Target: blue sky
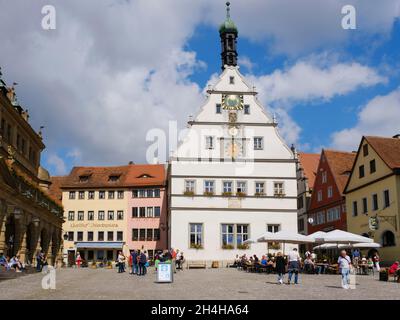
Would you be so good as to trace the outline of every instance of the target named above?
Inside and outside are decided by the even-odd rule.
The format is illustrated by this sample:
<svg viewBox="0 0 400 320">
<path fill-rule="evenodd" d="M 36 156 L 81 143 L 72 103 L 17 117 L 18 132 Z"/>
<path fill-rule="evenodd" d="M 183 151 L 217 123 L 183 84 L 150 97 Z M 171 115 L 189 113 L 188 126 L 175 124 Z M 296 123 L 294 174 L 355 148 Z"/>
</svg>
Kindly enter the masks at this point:
<svg viewBox="0 0 400 320">
<path fill-rule="evenodd" d="M 0 13 L 0 65 L 7 84 L 18 82 L 17 93 L 22 106 L 30 110 L 32 126 L 37 129 L 44 124 L 44 141 L 47 147 L 42 156 L 42 164 L 54 175 L 67 174 L 74 165 L 120 165 L 133 161 L 139 163 L 149 161 L 146 155 L 150 143 L 145 137 L 152 130 L 168 130 L 169 121 L 177 121 L 178 128 L 184 128 L 189 115 L 196 113 L 204 100 L 203 88 L 220 73 L 220 47 L 218 27 L 225 17 L 225 1 L 203 0 L 190 2 L 183 0 L 90 0 L 82 1 L 40 0 L 28 3 L 22 0 L 4 3 L 0 0 L 3 9 Z M 277 115 L 281 133 L 288 144 L 294 143 L 300 151 L 319 153 L 322 147 L 346 150 L 356 150 L 362 135 L 378 135 L 391 136 L 400 132 L 400 4 L 398 0 L 325 0 L 231 0 L 231 15 L 239 30 L 238 46 L 240 70 L 257 88 L 260 100 L 268 111 Z M 48 31 L 41 28 L 42 9 L 44 5 L 53 5 L 57 15 L 57 29 Z M 342 7 L 348 4 L 355 6 L 357 27 L 354 31 L 341 29 Z"/>
</svg>

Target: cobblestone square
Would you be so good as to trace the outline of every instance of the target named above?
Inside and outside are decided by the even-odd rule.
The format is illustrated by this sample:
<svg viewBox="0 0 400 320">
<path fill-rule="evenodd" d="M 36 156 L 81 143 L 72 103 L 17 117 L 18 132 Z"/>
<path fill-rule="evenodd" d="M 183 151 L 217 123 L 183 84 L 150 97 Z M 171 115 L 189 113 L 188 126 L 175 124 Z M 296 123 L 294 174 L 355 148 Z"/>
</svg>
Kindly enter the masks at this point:
<svg viewBox="0 0 400 320">
<path fill-rule="evenodd" d="M 224 269 L 188 270 L 180 271 L 175 275 L 173 283 L 155 283 L 156 275 L 154 269 L 150 268 L 148 274 L 144 277 L 133 276 L 126 273 L 118 274 L 116 270 L 98 269 L 58 269 L 56 273 L 56 290 L 44 290 L 41 285 L 43 274 L 34 274 L 0 282 L 3 289 L 0 293 L 0 299 L 37 299 L 41 300 L 64 299 L 76 299 L 80 300 L 91 299 L 114 299 L 135 300 L 170 299 L 174 300 L 203 299 L 207 300 L 236 299 L 240 300 L 247 299 L 271 300 L 304 299 L 310 300 L 327 299 L 359 299 L 363 300 L 372 299 L 400 299 L 400 284 L 391 281 L 387 282 L 378 281 L 378 275 L 356 276 L 356 289 L 343 290 L 340 286 L 340 275 L 300 275 L 300 285 L 276 285 L 276 275 L 248 273 L 234 269 Z"/>
</svg>

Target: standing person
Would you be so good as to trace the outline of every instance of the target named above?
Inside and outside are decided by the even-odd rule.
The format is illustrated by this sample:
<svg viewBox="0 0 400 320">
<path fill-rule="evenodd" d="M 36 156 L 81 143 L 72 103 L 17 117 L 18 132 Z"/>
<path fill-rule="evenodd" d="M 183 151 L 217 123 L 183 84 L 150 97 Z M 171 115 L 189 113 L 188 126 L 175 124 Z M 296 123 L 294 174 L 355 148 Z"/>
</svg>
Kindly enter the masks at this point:
<svg viewBox="0 0 400 320">
<path fill-rule="evenodd" d="M 131 254 L 132 264 L 132 274 L 138 274 L 138 261 L 137 259 L 138 255 L 136 250 L 132 250 Z"/>
<path fill-rule="evenodd" d="M 374 265 L 378 273 L 379 271 L 380 273 L 380 267 L 379 262 L 380 264 L 380 258 L 377 251 L 374 254 L 373 259 Z"/>
<path fill-rule="evenodd" d="M 283 284 L 284 279 L 285 269 L 286 265 L 285 260 L 281 252 L 278 252 L 276 257 L 275 264 L 275 269 L 278 276 L 278 282 L 279 284 Z"/>
<path fill-rule="evenodd" d="M 356 267 L 358 266 L 360 257 L 360 253 L 358 249 L 355 249 L 352 254 L 353 261 L 353 265 Z"/>
<path fill-rule="evenodd" d="M 177 254 L 175 264 L 176 262 L 176 268 L 177 270 L 181 269 L 181 252 L 178 250 L 177 249 Z"/>
<path fill-rule="evenodd" d="M 77 268 L 80 268 L 82 260 L 80 253 L 81 252 L 77 252 L 76 259 Z"/>
<path fill-rule="evenodd" d="M 301 259 L 299 254 L 297 250 L 297 248 L 293 248 L 293 249 L 288 255 L 288 284 L 290 285 L 293 272 L 295 275 L 294 280 L 294 284 L 298 284 L 298 276 L 300 265 Z"/>
<path fill-rule="evenodd" d="M 130 269 L 129 274 L 133 274 L 133 264 L 132 253 L 131 251 L 129 255 L 128 264 Z"/>
<path fill-rule="evenodd" d="M 39 250 L 37 253 L 36 258 L 36 270 L 37 272 L 41 272 L 42 268 L 43 253 Z"/>
<path fill-rule="evenodd" d="M 173 272 L 176 273 L 176 260 L 177 252 L 173 249 L 175 248 L 171 248 L 171 252 L 169 253 L 171 253 L 172 263 Z"/>
<path fill-rule="evenodd" d="M 144 252 L 141 252 L 139 258 L 139 266 L 140 274 L 138 275 L 146 275 L 147 271 L 146 265 L 147 259 L 147 258 Z"/>
<path fill-rule="evenodd" d="M 342 279 L 342 288 L 345 289 L 349 289 L 350 279 L 349 277 L 350 273 L 351 260 L 349 256 L 347 254 L 345 250 L 342 250 L 340 255 L 338 259 L 338 264 Z"/>
<path fill-rule="evenodd" d="M 118 256 L 118 273 L 122 273 L 125 272 L 124 268 L 125 262 L 125 256 L 121 253 L 123 252 L 119 251 Z"/>
</svg>

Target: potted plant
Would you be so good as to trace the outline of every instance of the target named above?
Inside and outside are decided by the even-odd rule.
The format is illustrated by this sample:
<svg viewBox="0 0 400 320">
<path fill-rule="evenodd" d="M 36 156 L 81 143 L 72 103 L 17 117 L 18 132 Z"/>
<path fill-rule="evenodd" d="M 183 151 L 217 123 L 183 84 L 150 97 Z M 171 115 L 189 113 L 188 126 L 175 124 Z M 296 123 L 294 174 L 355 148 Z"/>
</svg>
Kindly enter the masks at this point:
<svg viewBox="0 0 400 320">
<path fill-rule="evenodd" d="M 379 280 L 382 281 L 388 281 L 388 269 L 384 268 L 382 268 L 379 273 Z"/>
<path fill-rule="evenodd" d="M 245 250 L 249 249 L 249 245 L 247 244 L 238 244 L 237 247 L 237 249 L 241 250 Z"/>
<path fill-rule="evenodd" d="M 193 197 L 194 195 L 194 191 L 188 191 L 186 190 L 182 193 L 186 196 L 189 197 Z"/>
<path fill-rule="evenodd" d="M 246 196 L 246 193 L 244 192 L 237 192 L 236 195 L 237 197 L 241 198 Z"/>
<path fill-rule="evenodd" d="M 191 249 L 203 249 L 203 246 L 200 244 L 196 244 L 192 243 L 190 246 Z"/>
<path fill-rule="evenodd" d="M 214 194 L 214 193 L 209 191 L 205 191 L 203 194 L 208 197 L 212 197 Z"/>
<path fill-rule="evenodd" d="M 106 268 L 108 269 L 112 269 L 113 268 L 112 261 L 107 261 L 107 265 Z"/>
<path fill-rule="evenodd" d="M 222 249 L 226 250 L 230 250 L 234 249 L 234 246 L 231 244 L 223 244 L 222 247 Z"/>
<path fill-rule="evenodd" d="M 260 197 L 265 196 L 265 193 L 261 192 L 256 192 L 255 195 L 256 197 Z"/>
<path fill-rule="evenodd" d="M 224 192 L 223 191 L 222 196 L 227 197 L 231 197 L 232 196 L 232 192 Z"/>
</svg>

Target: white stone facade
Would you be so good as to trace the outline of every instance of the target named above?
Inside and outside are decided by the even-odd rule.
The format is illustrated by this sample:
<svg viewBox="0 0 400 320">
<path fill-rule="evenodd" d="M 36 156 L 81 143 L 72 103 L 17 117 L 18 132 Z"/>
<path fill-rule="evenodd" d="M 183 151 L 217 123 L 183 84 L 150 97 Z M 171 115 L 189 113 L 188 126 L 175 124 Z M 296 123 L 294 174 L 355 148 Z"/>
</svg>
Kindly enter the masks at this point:
<svg viewBox="0 0 400 320">
<path fill-rule="evenodd" d="M 279 135 L 274 119 L 266 113 L 258 101 L 254 89 L 245 82 L 237 67 L 226 66 L 216 85 L 208 91 L 208 98 L 198 114 L 189 124 L 188 133 L 170 159 L 169 177 L 170 181 L 169 190 L 170 201 L 169 205 L 169 246 L 182 250 L 187 260 L 218 261 L 233 261 L 236 254 L 259 255 L 267 253 L 267 244 L 251 244 L 247 250 L 241 244 L 243 239 L 256 237 L 267 231 L 267 226 L 297 232 L 297 199 L 296 164 L 293 153 Z"/>
</svg>

